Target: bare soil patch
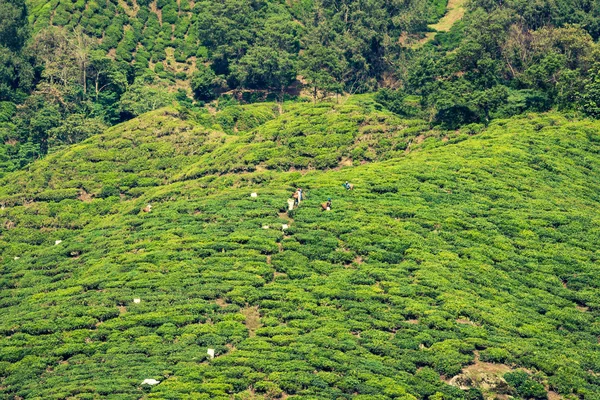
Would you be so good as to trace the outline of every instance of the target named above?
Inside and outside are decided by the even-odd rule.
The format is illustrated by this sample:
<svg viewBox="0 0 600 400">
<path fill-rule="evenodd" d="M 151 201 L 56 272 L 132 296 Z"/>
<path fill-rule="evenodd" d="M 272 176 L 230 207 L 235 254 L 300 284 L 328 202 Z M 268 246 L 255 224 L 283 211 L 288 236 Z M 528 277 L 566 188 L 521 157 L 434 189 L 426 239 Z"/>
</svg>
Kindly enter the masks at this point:
<svg viewBox="0 0 600 400">
<path fill-rule="evenodd" d="M 248 307 L 241 309 L 241 313 L 246 317 L 245 324 L 249 331 L 249 336 L 252 337 L 256 336 L 255 332 L 258 328 L 262 327 L 260 320 L 260 316 L 257 305 L 253 307 Z"/>
</svg>

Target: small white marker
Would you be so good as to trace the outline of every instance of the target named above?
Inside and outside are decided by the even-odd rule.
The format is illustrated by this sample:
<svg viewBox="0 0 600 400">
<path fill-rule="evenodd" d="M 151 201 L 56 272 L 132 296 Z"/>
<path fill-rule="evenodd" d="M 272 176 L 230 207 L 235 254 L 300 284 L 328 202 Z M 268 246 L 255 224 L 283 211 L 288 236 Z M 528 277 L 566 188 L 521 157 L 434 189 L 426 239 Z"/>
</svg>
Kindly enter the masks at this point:
<svg viewBox="0 0 600 400">
<path fill-rule="evenodd" d="M 143 386 L 144 384 L 151 385 L 156 385 L 160 383 L 161 382 L 154 379 L 145 379 L 142 383 Z"/>
<path fill-rule="evenodd" d="M 258 196 L 256 192 L 252 192 L 254 193 L 251 193 L 251 197 L 256 198 Z"/>
<path fill-rule="evenodd" d="M 21 258 L 17 256 L 16 257 L 15 255 L 14 260 L 18 260 Z"/>
<path fill-rule="evenodd" d="M 141 301 L 141 299 L 139 298 L 134 298 L 133 301 L 134 303 L 139 304 Z"/>
<path fill-rule="evenodd" d="M 55 245 L 60 245 L 58 244 L 62 243 L 62 240 L 56 240 L 55 243 Z"/>
<path fill-rule="evenodd" d="M 264 225 L 263 224 L 262 229 L 269 229 L 269 226 L 268 225 Z"/>
<path fill-rule="evenodd" d="M 282 224 L 282 230 L 285 230 L 289 228 L 288 224 Z"/>
<path fill-rule="evenodd" d="M 210 349 L 207 349 L 207 353 L 210 359 L 214 359 L 215 353 L 215 351 L 216 350 L 208 348 Z"/>
</svg>

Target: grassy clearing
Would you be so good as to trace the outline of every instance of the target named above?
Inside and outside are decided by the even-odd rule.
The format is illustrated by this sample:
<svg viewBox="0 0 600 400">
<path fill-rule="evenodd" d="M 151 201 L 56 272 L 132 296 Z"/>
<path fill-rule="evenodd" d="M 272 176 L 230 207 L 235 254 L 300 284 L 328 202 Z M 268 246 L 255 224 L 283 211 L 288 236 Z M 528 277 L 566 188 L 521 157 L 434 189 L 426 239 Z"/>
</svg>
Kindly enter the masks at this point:
<svg viewBox="0 0 600 400">
<path fill-rule="evenodd" d="M 431 28 L 438 32 L 448 32 L 452 26 L 464 16 L 466 10 L 465 7 L 468 0 L 448 0 L 447 13 L 435 24 L 430 25 L 430 29 Z"/>
<path fill-rule="evenodd" d="M 437 23 L 429 25 L 429 28 L 433 30 L 433 32 L 425 32 L 424 37 L 410 45 L 411 48 L 416 49 L 423 47 L 427 43 L 433 40 L 438 32 L 448 32 L 456 22 L 462 19 L 466 11 L 466 6 L 467 0 L 449 0 L 446 13 Z"/>
</svg>

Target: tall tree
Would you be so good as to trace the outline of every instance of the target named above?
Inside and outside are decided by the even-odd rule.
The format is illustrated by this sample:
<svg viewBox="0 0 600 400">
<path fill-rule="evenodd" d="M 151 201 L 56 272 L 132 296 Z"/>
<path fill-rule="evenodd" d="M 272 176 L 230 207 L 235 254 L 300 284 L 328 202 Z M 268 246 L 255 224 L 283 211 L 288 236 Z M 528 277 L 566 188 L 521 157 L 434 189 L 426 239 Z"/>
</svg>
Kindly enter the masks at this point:
<svg viewBox="0 0 600 400">
<path fill-rule="evenodd" d="M 319 92 L 340 94 L 343 90 L 342 78 L 346 68 L 346 61 L 342 54 L 334 48 L 325 46 L 318 44 L 311 46 L 302 53 L 300 61 L 301 67 L 300 71 L 313 93 L 313 99 L 315 102 Z"/>
<path fill-rule="evenodd" d="M 21 93 L 30 89 L 33 79 L 33 70 L 30 63 L 22 54 L 22 50 L 29 35 L 27 16 L 27 9 L 24 0 L 0 0 L 0 101 L 9 100 L 19 101 L 19 98 L 23 97 Z"/>
<path fill-rule="evenodd" d="M 12 51 L 17 52 L 21 50 L 25 43 L 29 35 L 27 19 L 27 9 L 24 0 L 0 0 L 0 46 L 6 47 Z"/>
<path fill-rule="evenodd" d="M 87 96 L 87 74 L 90 62 L 91 50 L 93 42 L 90 37 L 83 33 L 82 28 L 76 28 L 73 33 L 70 39 L 70 43 L 74 57 L 80 72 L 80 82 L 83 87 L 83 94 Z"/>
<path fill-rule="evenodd" d="M 257 46 L 250 49 L 246 55 L 239 60 L 232 68 L 232 75 L 245 87 L 255 89 L 265 88 L 277 91 L 282 100 L 285 88 L 291 84 L 296 78 L 296 66 L 290 54 L 284 51 L 280 51 L 269 47 Z"/>
</svg>

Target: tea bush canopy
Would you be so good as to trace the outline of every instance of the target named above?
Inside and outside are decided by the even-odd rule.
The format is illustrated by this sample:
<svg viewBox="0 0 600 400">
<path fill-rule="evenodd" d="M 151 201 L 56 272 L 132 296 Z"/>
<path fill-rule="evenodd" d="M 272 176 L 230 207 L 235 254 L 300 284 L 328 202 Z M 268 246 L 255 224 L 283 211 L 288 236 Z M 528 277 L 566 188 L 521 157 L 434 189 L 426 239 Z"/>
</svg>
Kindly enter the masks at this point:
<svg viewBox="0 0 600 400">
<path fill-rule="evenodd" d="M 8 398 L 297 399 L 478 399 L 500 394 L 473 381 L 469 388 L 451 385 L 451 378 L 470 368 L 498 371 L 497 377 L 515 398 L 597 399 L 600 395 L 600 293 L 598 257 L 600 222 L 600 123 L 553 112 L 492 120 L 490 124 L 454 130 L 432 129 L 426 121 L 402 117 L 382 108 L 369 94 L 334 102 L 284 104 L 280 114 L 277 103 L 227 106 L 213 113 L 191 114 L 173 107 L 155 110 L 60 150 L 0 179 L 0 280 L 0 396 Z M 299 186 L 307 194 L 299 206 L 289 211 L 287 201 Z M 330 197 L 335 207 L 323 213 L 319 205 Z M 341 185 L 347 181 L 355 185 L 352 191 Z"/>
<path fill-rule="evenodd" d="M 0 399 L 336 399 L 467 400 L 499 399 L 600 400 L 600 196 L 600 0 L 573 1 L 407 0 L 313 1 L 247 0 L 0 0 Z"/>
</svg>

